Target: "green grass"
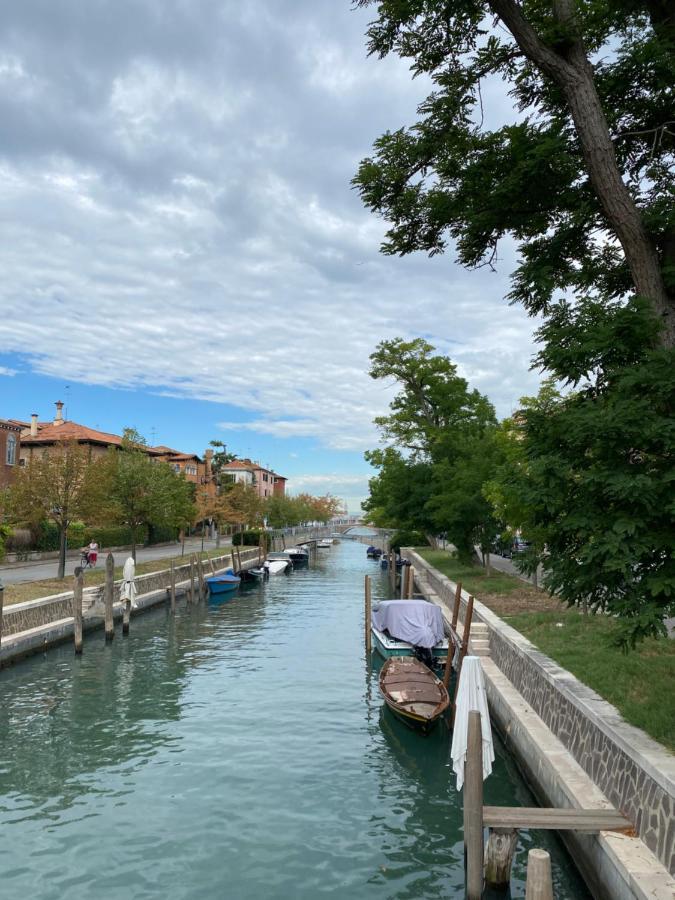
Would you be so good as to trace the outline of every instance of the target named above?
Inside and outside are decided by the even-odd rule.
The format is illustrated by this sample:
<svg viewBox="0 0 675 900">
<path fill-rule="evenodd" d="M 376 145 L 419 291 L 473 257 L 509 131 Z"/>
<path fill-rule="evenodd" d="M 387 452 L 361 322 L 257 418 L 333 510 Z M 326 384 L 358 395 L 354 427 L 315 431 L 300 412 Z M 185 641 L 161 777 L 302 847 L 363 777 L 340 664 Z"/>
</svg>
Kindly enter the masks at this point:
<svg viewBox="0 0 675 900">
<path fill-rule="evenodd" d="M 67 576 L 61 580 L 54 578 L 7 585 L 4 592 L 4 601 L 6 605 L 28 601 L 72 590 L 73 584 L 73 576 Z M 175 565 L 189 563 L 190 553 L 183 555 L 172 555 L 159 559 L 139 563 L 136 568 L 136 575 L 142 575 L 168 568 L 172 559 Z M 98 567 L 92 570 L 85 570 L 85 588 L 101 584 L 105 581 L 105 555 L 99 554 Z M 225 556 L 230 554 L 231 548 L 227 546 L 223 548 L 206 550 L 195 555 L 204 559 L 211 557 Z M 123 566 L 115 566 L 115 578 L 119 580 L 122 576 Z M 116 555 L 125 559 L 129 553 L 124 552 Z M 250 547 L 240 547 L 242 553 Z"/>
<path fill-rule="evenodd" d="M 454 556 L 447 551 L 424 548 L 416 548 L 417 552 L 432 565 L 455 582 L 460 581 L 464 589 L 470 593 L 477 595 L 484 591 L 496 592 L 506 594 L 523 590 L 524 582 L 517 577 L 492 569 L 489 577 L 483 567 L 463 564 Z"/>
<path fill-rule="evenodd" d="M 675 752 L 675 641 L 665 638 L 645 640 L 636 650 L 625 653 L 610 643 L 617 625 L 615 620 L 602 616 L 584 616 L 575 610 L 561 612 L 541 612 L 515 615 L 505 620 L 534 643 L 537 647 L 619 709 L 625 720 L 641 729 Z"/>
</svg>

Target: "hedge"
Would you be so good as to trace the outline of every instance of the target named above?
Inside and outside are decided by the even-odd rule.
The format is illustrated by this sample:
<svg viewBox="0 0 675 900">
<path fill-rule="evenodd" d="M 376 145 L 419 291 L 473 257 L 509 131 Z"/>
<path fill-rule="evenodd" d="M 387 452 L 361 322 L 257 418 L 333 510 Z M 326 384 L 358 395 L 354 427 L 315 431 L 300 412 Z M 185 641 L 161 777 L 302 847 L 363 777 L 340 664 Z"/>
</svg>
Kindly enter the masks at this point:
<svg viewBox="0 0 675 900">
<path fill-rule="evenodd" d="M 68 548 L 73 549 L 84 546 L 94 539 L 101 549 L 114 546 L 126 546 L 132 543 L 132 532 L 129 526 L 87 526 L 80 522 L 70 524 L 67 533 Z M 34 548 L 44 552 L 51 551 L 58 551 L 60 546 L 59 526 L 49 520 L 39 526 Z M 136 529 L 136 542 L 141 545 L 147 541 L 148 534 L 145 525 Z"/>
<path fill-rule="evenodd" d="M 232 544 L 235 546 L 241 546 L 245 545 L 250 546 L 255 546 L 259 544 L 260 537 L 262 532 L 257 530 L 238 532 L 233 535 L 232 540 Z"/>
<path fill-rule="evenodd" d="M 425 535 L 421 532 L 410 530 L 399 530 L 392 535 L 390 539 L 390 547 L 397 552 L 400 552 L 401 546 L 410 547 L 428 546 L 428 541 Z"/>
</svg>

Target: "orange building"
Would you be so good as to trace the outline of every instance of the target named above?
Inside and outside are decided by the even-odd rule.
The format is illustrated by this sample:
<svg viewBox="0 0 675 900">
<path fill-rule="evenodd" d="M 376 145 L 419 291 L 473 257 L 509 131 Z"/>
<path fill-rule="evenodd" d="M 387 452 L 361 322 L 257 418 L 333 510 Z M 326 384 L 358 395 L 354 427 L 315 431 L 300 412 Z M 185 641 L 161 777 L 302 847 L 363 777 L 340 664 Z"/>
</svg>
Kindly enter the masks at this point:
<svg viewBox="0 0 675 900">
<path fill-rule="evenodd" d="M 0 419 L 0 488 L 8 486 L 12 481 L 14 473 L 20 462 L 21 427 L 15 423 Z"/>
<path fill-rule="evenodd" d="M 244 483 L 256 489 L 260 497 L 265 498 L 273 496 L 285 496 L 285 484 L 287 479 L 271 470 L 253 462 L 249 459 L 231 461 L 223 467 L 223 472 L 228 474 L 232 481 Z"/>
</svg>

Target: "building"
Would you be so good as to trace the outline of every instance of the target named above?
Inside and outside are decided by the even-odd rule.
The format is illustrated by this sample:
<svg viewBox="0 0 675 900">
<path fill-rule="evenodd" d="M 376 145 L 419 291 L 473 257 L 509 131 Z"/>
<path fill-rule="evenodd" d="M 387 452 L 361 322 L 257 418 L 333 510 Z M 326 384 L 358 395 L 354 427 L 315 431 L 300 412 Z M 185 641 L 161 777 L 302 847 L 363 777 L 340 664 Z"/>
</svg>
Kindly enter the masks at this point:
<svg viewBox="0 0 675 900">
<path fill-rule="evenodd" d="M 285 495 L 285 488 L 286 478 L 265 467 L 248 459 L 230 461 L 223 468 L 223 472 L 232 482 L 243 483 L 255 489 L 261 498 Z"/>
<path fill-rule="evenodd" d="M 21 442 L 21 427 L 10 421 L 0 419 L 0 489 L 9 485 L 20 462 Z"/>
</svg>

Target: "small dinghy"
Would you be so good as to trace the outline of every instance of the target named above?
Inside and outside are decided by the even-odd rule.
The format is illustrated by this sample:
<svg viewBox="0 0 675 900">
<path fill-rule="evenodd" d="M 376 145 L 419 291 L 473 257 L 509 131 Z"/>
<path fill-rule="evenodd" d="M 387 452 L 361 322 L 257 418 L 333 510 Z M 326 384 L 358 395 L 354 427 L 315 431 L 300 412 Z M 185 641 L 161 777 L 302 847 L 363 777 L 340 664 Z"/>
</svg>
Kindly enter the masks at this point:
<svg viewBox="0 0 675 900">
<path fill-rule="evenodd" d="M 332 547 L 333 541 L 334 540 L 327 538 L 317 540 L 317 548 L 322 549 L 326 549 Z"/>
<path fill-rule="evenodd" d="M 241 582 L 241 578 L 234 573 L 233 569 L 229 568 L 222 573 L 217 575 L 210 576 L 205 579 L 209 592 L 213 596 L 218 596 L 230 593 L 236 590 L 239 586 Z"/>
<path fill-rule="evenodd" d="M 442 681 L 426 666 L 415 657 L 395 657 L 387 660 L 380 673 L 379 680 L 380 690 L 389 709 L 409 727 L 427 734 L 448 708 L 450 703 L 449 695 Z"/>
</svg>

